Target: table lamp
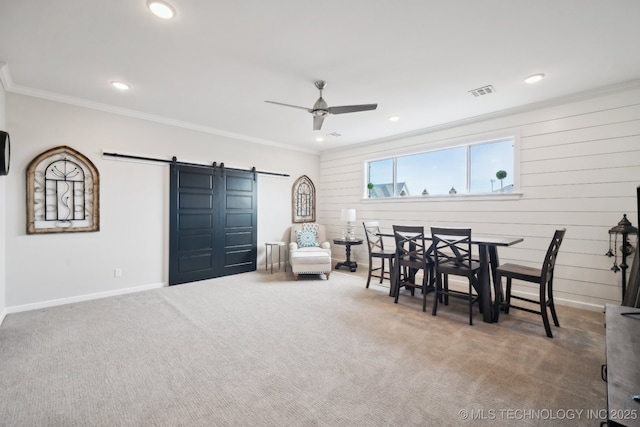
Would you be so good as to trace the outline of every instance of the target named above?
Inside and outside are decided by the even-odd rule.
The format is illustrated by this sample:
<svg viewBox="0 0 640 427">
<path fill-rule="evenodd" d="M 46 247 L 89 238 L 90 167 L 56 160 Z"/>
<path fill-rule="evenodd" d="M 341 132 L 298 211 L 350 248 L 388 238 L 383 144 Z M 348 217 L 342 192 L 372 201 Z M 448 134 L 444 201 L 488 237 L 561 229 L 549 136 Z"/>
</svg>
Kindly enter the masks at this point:
<svg viewBox="0 0 640 427">
<path fill-rule="evenodd" d="M 347 222 L 345 239 L 352 240 L 354 239 L 354 235 L 352 222 L 356 220 L 356 209 L 352 208 L 343 208 L 341 211 L 341 220 Z"/>
</svg>

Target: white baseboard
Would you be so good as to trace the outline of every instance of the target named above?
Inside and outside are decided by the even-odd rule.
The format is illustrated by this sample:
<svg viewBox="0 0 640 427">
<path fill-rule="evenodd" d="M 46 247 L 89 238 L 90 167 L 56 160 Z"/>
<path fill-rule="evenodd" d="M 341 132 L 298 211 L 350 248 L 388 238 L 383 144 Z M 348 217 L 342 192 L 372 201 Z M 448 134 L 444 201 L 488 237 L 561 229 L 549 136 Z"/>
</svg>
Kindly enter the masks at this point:
<svg viewBox="0 0 640 427">
<path fill-rule="evenodd" d="M 590 303 L 560 298 L 554 296 L 554 302 L 556 306 L 566 306 L 586 310 L 591 311 L 595 311 L 604 312 L 604 305 Z M 539 294 L 537 293 L 512 292 L 512 294 L 523 297 L 536 300 L 539 299 Z"/>
<path fill-rule="evenodd" d="M 2 324 L 4 319 L 8 313 L 7 309 L 5 308 L 0 314 L 0 327 Z"/>
<path fill-rule="evenodd" d="M 604 312 L 604 304 L 597 304 L 560 298 L 554 295 L 554 303 L 558 306 L 566 306 L 591 311 Z M 466 291 L 468 284 L 465 280 L 454 276 L 449 279 L 449 285 L 460 286 L 460 290 Z M 527 293 L 519 291 L 515 291 L 513 294 L 532 299 L 540 298 L 538 293 Z M 362 268 L 368 268 L 368 264 L 362 263 Z M 421 275 L 417 276 L 421 278 Z"/>
<path fill-rule="evenodd" d="M 167 283 L 156 283 L 152 284 L 135 287 L 120 289 L 115 290 L 71 297 L 51 300 L 15 306 L 9 307 L 6 308 L 3 315 L 0 319 L 0 325 L 5 314 L 15 313 L 50 307 L 92 300 L 114 296 L 121 295 L 143 291 L 160 288 L 167 286 Z"/>
</svg>

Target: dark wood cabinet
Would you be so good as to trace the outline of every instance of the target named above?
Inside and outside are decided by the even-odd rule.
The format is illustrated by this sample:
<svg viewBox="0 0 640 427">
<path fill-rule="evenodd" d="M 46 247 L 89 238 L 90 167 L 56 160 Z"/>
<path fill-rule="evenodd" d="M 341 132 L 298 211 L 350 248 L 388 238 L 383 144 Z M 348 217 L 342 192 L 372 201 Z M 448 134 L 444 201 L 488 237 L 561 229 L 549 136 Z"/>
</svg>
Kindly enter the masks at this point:
<svg viewBox="0 0 640 427">
<path fill-rule="evenodd" d="M 609 426 L 640 426 L 640 402 L 634 400 L 633 396 L 640 395 L 640 309 L 637 308 L 607 304 L 606 309 L 606 364 L 603 368 L 603 378 L 607 383 L 607 421 Z"/>
</svg>

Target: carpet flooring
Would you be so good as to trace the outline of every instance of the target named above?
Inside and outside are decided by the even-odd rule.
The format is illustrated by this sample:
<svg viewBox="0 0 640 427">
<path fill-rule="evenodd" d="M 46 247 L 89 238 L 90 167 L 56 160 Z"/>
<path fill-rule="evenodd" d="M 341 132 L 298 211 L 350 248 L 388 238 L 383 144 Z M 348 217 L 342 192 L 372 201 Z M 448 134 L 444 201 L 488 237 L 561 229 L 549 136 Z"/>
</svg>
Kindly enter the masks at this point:
<svg viewBox="0 0 640 427">
<path fill-rule="evenodd" d="M 604 314 L 559 306 L 560 328 L 553 328 L 554 339 L 546 338 L 540 317 L 519 311 L 502 316 L 498 324 L 485 324 L 476 309 L 473 326 L 468 325 L 468 311 L 463 301 L 440 307 L 436 316 L 421 311 L 422 298 L 402 294 L 397 305 L 388 295 L 388 288 L 374 284 L 367 290 L 361 273 L 333 272 L 327 281 L 321 276 L 301 276 L 299 282 L 283 271 L 272 274 L 261 271 L 79 303 L 8 315 L 0 328 L 0 426 L 437 426 L 477 425 L 506 426 L 554 426 L 597 425 L 606 416 L 606 385 L 600 378 L 600 367 L 605 361 Z"/>
</svg>

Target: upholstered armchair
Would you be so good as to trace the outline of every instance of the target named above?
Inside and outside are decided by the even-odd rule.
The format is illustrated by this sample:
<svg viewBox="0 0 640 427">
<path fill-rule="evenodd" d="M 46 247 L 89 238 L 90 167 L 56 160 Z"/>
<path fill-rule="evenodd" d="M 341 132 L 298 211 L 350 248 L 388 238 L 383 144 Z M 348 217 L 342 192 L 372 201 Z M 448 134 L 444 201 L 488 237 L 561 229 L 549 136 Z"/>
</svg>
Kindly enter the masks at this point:
<svg viewBox="0 0 640 427">
<path fill-rule="evenodd" d="M 296 281 L 300 274 L 324 274 L 328 280 L 332 269 L 331 249 L 330 244 L 326 239 L 326 235 L 324 226 L 316 223 L 304 223 L 291 225 L 289 249 L 289 262 Z"/>
</svg>

